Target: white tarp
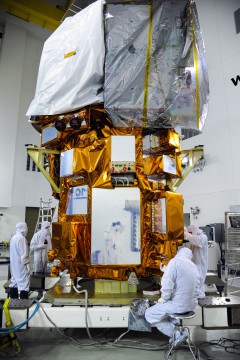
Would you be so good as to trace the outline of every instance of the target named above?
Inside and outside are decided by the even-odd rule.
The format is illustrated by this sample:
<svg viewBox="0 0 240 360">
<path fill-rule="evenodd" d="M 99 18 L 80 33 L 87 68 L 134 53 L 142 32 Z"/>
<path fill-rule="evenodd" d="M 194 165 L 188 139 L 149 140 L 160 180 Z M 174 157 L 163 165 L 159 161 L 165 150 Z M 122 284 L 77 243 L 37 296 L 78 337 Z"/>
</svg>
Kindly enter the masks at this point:
<svg viewBox="0 0 240 360">
<path fill-rule="evenodd" d="M 104 30 L 103 26 L 104 22 L 103 13 L 104 0 L 98 0 L 72 17 L 68 17 L 47 40 L 44 45 L 40 63 L 35 96 L 27 112 L 26 116 L 37 115 L 51 115 L 64 113 L 73 111 L 89 104 L 103 102 L 104 59 L 105 55 L 104 34 Z"/>
</svg>

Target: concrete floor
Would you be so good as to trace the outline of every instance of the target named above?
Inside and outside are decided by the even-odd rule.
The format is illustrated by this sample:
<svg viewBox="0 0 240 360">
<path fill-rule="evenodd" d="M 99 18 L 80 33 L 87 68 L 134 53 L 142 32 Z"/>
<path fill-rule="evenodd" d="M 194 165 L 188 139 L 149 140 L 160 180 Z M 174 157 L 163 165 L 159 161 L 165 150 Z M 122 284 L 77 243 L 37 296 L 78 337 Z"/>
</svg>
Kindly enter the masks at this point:
<svg viewBox="0 0 240 360">
<path fill-rule="evenodd" d="M 164 359 L 165 350 L 150 350 L 151 347 L 162 346 L 167 344 L 167 339 L 155 329 L 150 333 L 130 332 L 123 337 L 121 341 L 116 343 L 119 347 L 113 346 L 113 344 L 97 344 L 93 346 L 85 346 L 91 342 L 84 329 L 65 330 L 65 334 L 70 336 L 84 345 L 78 345 L 60 335 L 56 330 L 37 330 L 32 329 L 18 333 L 18 340 L 22 350 L 19 356 L 20 359 L 26 359 L 31 360 L 36 359 L 53 360 L 51 359 L 64 360 L 67 358 L 73 360 L 77 359 L 100 360 L 131 360 L 145 360 L 150 357 L 153 360 Z M 240 335 L 239 330 L 209 331 L 200 328 L 195 331 L 196 339 L 195 344 L 199 347 L 200 351 L 201 359 L 232 360 L 239 360 L 240 350 L 239 341 L 240 343 Z M 102 329 L 91 329 L 91 334 L 94 340 L 97 342 L 103 339 L 106 341 L 117 338 L 121 334 L 127 329 L 107 329 L 107 332 Z M 208 344 L 210 340 L 217 340 L 213 343 L 217 343 L 223 337 L 230 339 L 238 339 L 238 354 L 232 354 L 219 347 Z M 188 349 L 179 349 L 173 353 L 171 360 L 183 360 L 194 359 Z M 142 346 L 144 350 L 136 348 Z M 229 348 L 228 351 L 234 351 L 234 349 Z M 232 346 L 230 342 L 227 345 Z"/>
<path fill-rule="evenodd" d="M 145 360 L 149 358 L 152 360 L 159 360 L 164 359 L 165 351 L 162 347 L 168 343 L 168 338 L 153 328 L 151 333 L 146 332 L 130 331 L 114 344 L 113 341 L 126 332 L 127 328 L 121 329 L 112 328 L 102 329 L 89 329 L 92 340 L 90 340 L 86 329 L 60 329 L 61 333 L 56 329 L 36 329 L 32 328 L 27 330 L 21 330 L 17 333 L 17 337 L 21 350 L 18 359 L 37 360 L 63 360 L 68 359 L 73 360 L 77 359 L 96 360 Z M 240 360 L 240 329 L 230 329 L 208 330 L 204 329 L 199 326 L 190 327 L 192 341 L 200 350 L 201 359 L 212 360 Z M 8 273 L 8 266 L 0 264 L 0 299 L 6 298 L 5 290 L 3 287 L 7 279 Z M 194 359 L 188 349 L 179 349 L 171 355 L 171 360 L 183 360 Z M 0 351 L 0 359 L 9 359 L 12 354 L 13 349 L 9 348 Z M 30 297 L 35 298 L 38 294 L 33 292 Z M 2 252 L 2 256 L 7 256 L 7 253 Z M 224 343 L 224 339 L 232 340 Z M 234 350 L 234 340 L 237 340 Z M 216 346 L 221 342 L 223 346 Z M 157 346 L 158 350 L 154 350 Z"/>
</svg>

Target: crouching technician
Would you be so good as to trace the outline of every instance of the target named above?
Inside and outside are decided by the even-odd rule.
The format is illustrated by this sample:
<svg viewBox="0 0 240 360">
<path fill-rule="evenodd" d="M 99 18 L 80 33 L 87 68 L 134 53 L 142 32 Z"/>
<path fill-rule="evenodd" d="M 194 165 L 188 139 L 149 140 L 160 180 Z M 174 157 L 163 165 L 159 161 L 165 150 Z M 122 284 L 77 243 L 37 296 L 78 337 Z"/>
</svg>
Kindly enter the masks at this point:
<svg viewBox="0 0 240 360">
<path fill-rule="evenodd" d="M 200 276 L 195 264 L 191 261 L 192 257 L 192 251 L 187 248 L 181 248 L 173 259 L 171 259 L 165 269 L 161 283 L 161 297 L 156 304 L 146 310 L 145 315 L 146 320 L 153 326 L 156 326 L 159 331 L 171 338 L 173 337 L 174 327 L 173 319 L 172 321 L 168 314 L 189 312 L 194 310 L 198 303 L 200 280 Z M 187 334 L 183 333 L 184 334 L 176 334 L 175 346 L 182 342 L 187 338 Z"/>
</svg>

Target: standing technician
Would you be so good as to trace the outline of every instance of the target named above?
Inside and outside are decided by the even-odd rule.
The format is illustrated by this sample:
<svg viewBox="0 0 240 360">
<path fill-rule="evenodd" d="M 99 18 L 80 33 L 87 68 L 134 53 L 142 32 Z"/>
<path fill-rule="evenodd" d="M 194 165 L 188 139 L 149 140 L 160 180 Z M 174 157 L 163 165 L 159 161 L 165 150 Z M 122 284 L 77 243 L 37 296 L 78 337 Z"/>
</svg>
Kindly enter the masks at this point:
<svg viewBox="0 0 240 360">
<path fill-rule="evenodd" d="M 28 244 L 26 238 L 28 232 L 28 228 L 26 222 L 20 222 L 16 224 L 16 234 L 11 238 L 10 243 L 10 265 L 11 277 L 10 290 L 9 294 L 10 298 L 18 298 L 20 292 L 20 299 L 28 299 L 29 287 L 30 283 L 29 260 L 29 253 Z"/>
<path fill-rule="evenodd" d="M 48 261 L 48 257 L 47 256 L 48 250 L 52 249 L 51 235 L 50 230 L 50 224 L 48 221 L 44 221 L 41 226 L 41 230 L 35 233 L 30 243 L 30 250 L 34 252 L 34 272 L 37 273 L 37 272 L 44 273 Z"/>
<path fill-rule="evenodd" d="M 208 239 L 201 229 L 199 229 L 197 225 L 193 224 L 188 227 L 188 229 L 184 228 L 184 239 L 189 241 L 190 243 L 190 249 L 192 250 L 193 256 L 192 260 L 195 264 L 199 272 L 200 276 L 200 281 L 199 298 L 201 299 L 205 297 L 205 280 L 208 267 Z"/>
</svg>

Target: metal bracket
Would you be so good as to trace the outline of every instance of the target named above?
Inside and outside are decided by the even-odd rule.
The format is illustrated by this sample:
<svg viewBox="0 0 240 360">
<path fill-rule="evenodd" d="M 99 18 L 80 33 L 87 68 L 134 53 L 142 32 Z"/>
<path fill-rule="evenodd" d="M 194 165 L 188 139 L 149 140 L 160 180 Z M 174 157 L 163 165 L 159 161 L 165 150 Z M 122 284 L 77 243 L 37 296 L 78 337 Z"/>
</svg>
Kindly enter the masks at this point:
<svg viewBox="0 0 240 360">
<path fill-rule="evenodd" d="M 182 177 L 179 179 L 170 180 L 167 184 L 170 190 L 170 191 L 175 192 L 190 172 L 191 172 L 195 165 L 203 155 L 204 153 L 203 146 L 197 146 L 191 149 L 185 150 L 180 151 L 183 156 L 184 154 L 188 156 L 189 162 L 188 160 L 188 164 L 182 171 Z"/>
<path fill-rule="evenodd" d="M 60 155 L 60 151 L 42 148 L 34 147 L 28 147 L 27 149 L 27 153 L 38 167 L 39 169 L 53 188 L 57 193 L 60 193 L 60 189 L 50 176 L 49 174 L 43 166 L 43 162 L 42 161 L 43 156 L 47 154 L 53 154 Z"/>
</svg>

